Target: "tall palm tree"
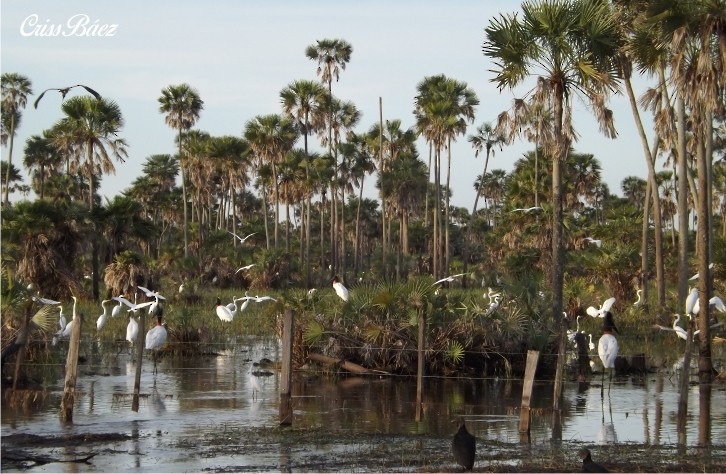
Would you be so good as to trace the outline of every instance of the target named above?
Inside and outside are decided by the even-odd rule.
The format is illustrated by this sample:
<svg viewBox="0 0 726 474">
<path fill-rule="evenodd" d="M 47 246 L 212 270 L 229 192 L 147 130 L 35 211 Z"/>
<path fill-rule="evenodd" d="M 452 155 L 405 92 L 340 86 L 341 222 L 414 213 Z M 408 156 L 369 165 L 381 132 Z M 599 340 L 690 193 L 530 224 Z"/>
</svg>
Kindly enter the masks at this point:
<svg viewBox="0 0 726 474">
<path fill-rule="evenodd" d="M 273 196 L 275 200 L 274 213 L 274 248 L 278 248 L 279 198 L 279 183 L 277 173 L 277 168 L 287 154 L 293 147 L 298 137 L 298 132 L 292 119 L 276 114 L 269 114 L 256 117 L 246 123 L 244 133 L 244 137 L 247 141 L 252 151 L 256 155 L 258 172 L 261 166 L 266 165 L 270 167 L 273 190 Z M 263 191 L 263 200 L 267 207 L 266 200 L 267 193 Z M 269 246 L 269 234 L 268 236 L 268 248 Z"/>
<path fill-rule="evenodd" d="M 198 120 L 204 103 L 196 89 L 184 83 L 177 85 L 171 85 L 162 90 L 162 94 L 158 101 L 160 105 L 159 112 L 166 114 L 165 123 L 178 131 L 178 145 L 180 165 L 182 160 L 182 133 L 190 129 Z M 183 210 L 184 255 L 186 259 L 189 255 L 188 217 L 187 202 L 186 175 L 182 164 L 181 167 Z"/>
<path fill-rule="evenodd" d="M 9 181 L 12 158 L 14 138 L 21 116 L 21 110 L 24 109 L 27 103 L 27 96 L 32 94 L 32 82 L 26 77 L 17 73 L 3 73 L 0 79 L 3 130 L 8 123 L 7 137 L 8 151 L 8 165 L 5 176 L 5 193 L 3 202 L 6 207 L 9 203 Z"/>
<path fill-rule="evenodd" d="M 540 103 L 551 103 L 553 114 L 553 143 L 549 144 L 552 159 L 552 259 L 553 267 L 551 276 L 553 296 L 552 305 L 552 318 L 561 326 L 555 387 L 554 408 L 559 409 L 565 350 L 564 325 L 562 321 L 564 271 L 562 166 L 574 137 L 570 133 L 572 96 L 580 95 L 591 105 L 601 130 L 609 137 L 615 138 L 612 113 L 605 107 L 607 94 L 616 87 L 617 70 L 613 59 L 620 41 L 619 31 L 611 13 L 609 3 L 596 0 L 526 1 L 522 4 L 522 15 L 507 15 L 491 20 L 485 31 L 486 37 L 483 47 L 484 54 L 495 61 L 495 82 L 500 90 L 506 88 L 511 89 L 523 83 L 530 76 L 540 73 L 545 80 L 539 82 L 535 94 L 541 94 Z"/>
<path fill-rule="evenodd" d="M 42 137 L 39 135 L 32 135 L 26 142 L 24 153 L 23 164 L 31 173 L 35 187 L 40 199 L 44 199 L 46 173 L 60 169 L 63 161 L 57 149 L 53 145 L 47 130 Z"/>
<path fill-rule="evenodd" d="M 105 98 L 99 99 L 88 96 L 76 96 L 64 102 L 61 107 L 65 116 L 54 125 L 51 133 L 53 140 L 63 145 L 70 144 L 73 154 L 71 158 L 70 170 L 86 177 L 88 181 L 88 207 L 91 217 L 98 217 L 94 212 L 94 202 L 96 198 L 96 178 L 105 174 L 116 173 L 112 158 L 122 162 L 128 156 L 126 141 L 118 136 L 124 122 L 119 106 L 114 102 Z M 99 280 L 98 229 L 94 228 L 91 232 L 92 256 L 92 283 L 93 299 L 99 299 Z"/>
<path fill-rule="evenodd" d="M 326 93 L 325 89 L 319 84 L 309 80 L 299 80 L 290 84 L 280 92 L 283 110 L 289 117 L 293 118 L 302 133 L 304 141 L 305 165 L 306 180 L 310 182 L 310 161 L 308 143 L 308 136 L 319 131 L 322 124 L 321 115 Z M 305 212 L 304 255 L 307 288 L 312 287 L 312 281 L 310 255 L 310 226 L 312 193 L 307 193 L 305 197 Z M 307 190 L 313 190 L 309 185 Z"/>
</svg>

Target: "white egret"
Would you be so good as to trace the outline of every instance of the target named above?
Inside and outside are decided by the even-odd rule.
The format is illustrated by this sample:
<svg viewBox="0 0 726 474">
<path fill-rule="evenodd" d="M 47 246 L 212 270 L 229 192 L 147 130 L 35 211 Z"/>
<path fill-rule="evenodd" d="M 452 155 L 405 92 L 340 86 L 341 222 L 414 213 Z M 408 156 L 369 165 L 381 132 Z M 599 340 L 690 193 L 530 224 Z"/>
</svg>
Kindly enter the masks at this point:
<svg viewBox="0 0 726 474">
<path fill-rule="evenodd" d="M 154 375 L 157 371 L 157 356 L 159 350 L 167 340 L 168 332 L 164 324 L 162 324 L 162 316 L 158 316 L 156 326 L 148 331 L 145 340 L 145 349 L 154 351 Z"/>
<path fill-rule="evenodd" d="M 485 315 L 489 315 L 490 314 L 498 308 L 500 304 L 500 297 L 499 295 L 495 295 L 492 302 L 490 303 Z"/>
<path fill-rule="evenodd" d="M 229 309 L 231 313 L 232 311 L 233 317 L 236 312 L 237 308 L 237 300 L 236 296 L 233 296 L 233 302 L 226 305 L 227 309 Z"/>
<path fill-rule="evenodd" d="M 699 299 L 699 293 L 697 287 L 692 287 L 690 292 L 686 299 L 685 306 L 685 310 L 686 314 L 693 314 L 694 308 Z"/>
<path fill-rule="evenodd" d="M 601 397 L 604 389 L 604 371 L 610 369 L 610 382 L 612 378 L 612 371 L 615 367 L 615 363 L 618 353 L 618 342 L 614 335 L 612 335 L 609 331 L 605 331 L 603 335 L 600 338 L 598 344 L 598 354 L 603 365 L 604 370 L 603 371 L 601 393 Z"/>
<path fill-rule="evenodd" d="M 341 283 L 337 275 L 332 279 L 332 285 L 337 295 L 342 299 L 347 302 L 349 299 L 349 292 L 347 288 Z"/>
<path fill-rule="evenodd" d="M 40 304 L 49 305 L 53 305 L 60 304 L 60 302 L 53 300 L 37 296 L 38 297 L 34 296 L 33 295 L 32 300 L 39 303 Z"/>
<path fill-rule="evenodd" d="M 616 300 L 613 296 L 604 301 L 600 308 L 595 308 L 591 306 L 586 309 L 587 314 L 593 317 L 598 317 L 603 318 L 605 317 L 605 313 L 610 311 L 612 307 Z"/>
<path fill-rule="evenodd" d="M 230 309 L 222 304 L 220 298 L 217 298 L 217 302 L 215 308 L 216 313 L 220 320 L 226 322 L 230 322 L 234 319 L 234 315 Z"/>
<path fill-rule="evenodd" d="M 97 318 L 97 330 L 101 330 L 105 325 L 110 315 L 108 309 L 107 304 L 111 302 L 111 300 L 103 300 L 101 303 L 103 309 L 103 313 Z"/>
<path fill-rule="evenodd" d="M 250 264 L 243 266 L 236 270 L 235 274 L 241 272 L 239 271 L 244 271 L 248 270 L 254 266 L 257 265 L 253 263 L 251 264 Z"/>
<path fill-rule="evenodd" d="M 726 312 L 726 306 L 719 296 L 715 296 L 709 299 L 709 307 L 713 307 L 721 312 Z M 696 315 L 700 312 L 700 299 L 697 299 L 693 307 L 693 314 Z"/>
<path fill-rule="evenodd" d="M 637 299 L 633 304 L 633 306 L 637 306 L 640 305 L 641 301 L 641 297 L 642 289 L 637 289 Z"/>
<path fill-rule="evenodd" d="M 73 307 L 72 318 L 70 322 L 67 323 L 60 336 L 65 338 L 70 336 L 76 316 L 76 310 L 77 298 L 74 296 L 72 296 L 73 302 L 74 300 Z"/>
<path fill-rule="evenodd" d="M 111 314 L 112 317 L 114 318 L 120 315 L 123 304 L 120 300 L 116 300 L 118 304 L 117 305 L 113 307 Z M 123 297 L 123 294 L 119 296 Z"/>
<path fill-rule="evenodd" d="M 539 206 L 531 206 L 533 207 L 523 208 L 516 208 L 511 211 L 512 212 L 523 212 L 528 213 L 542 210 L 543 209 Z"/>
<path fill-rule="evenodd" d="M 241 298 L 240 299 L 240 300 L 244 300 L 242 304 L 239 308 L 239 312 L 241 313 L 241 312 L 245 311 L 249 304 L 250 299 L 246 290 L 245 293 L 245 297 Z"/>
<path fill-rule="evenodd" d="M 595 347 L 595 345 L 592 341 L 592 334 L 589 334 L 588 332 L 589 342 L 589 349 L 590 351 L 594 351 Z"/>
<path fill-rule="evenodd" d="M 242 244 L 250 237 L 256 234 L 256 232 L 254 232 L 250 234 L 243 238 L 240 237 L 236 234 L 232 232 L 228 231 L 228 233 L 229 233 L 239 240 L 241 243 Z"/>
<path fill-rule="evenodd" d="M 602 244 L 602 240 L 596 239 L 590 237 L 586 237 L 583 239 L 587 241 L 590 243 L 595 245 L 599 248 L 600 248 Z"/>
<path fill-rule="evenodd" d="M 252 396 L 253 402 L 255 399 L 255 395 L 262 390 L 259 380 L 257 376 L 253 371 L 252 365 L 248 372 L 248 379 L 252 392 Z"/>
<path fill-rule="evenodd" d="M 136 339 L 138 335 L 139 328 L 138 323 L 135 319 L 132 314 L 128 314 L 127 316 L 129 320 L 126 331 L 126 339 L 129 343 L 133 344 Z"/>
<path fill-rule="evenodd" d="M 267 296 L 260 296 L 258 295 L 254 297 L 255 301 L 259 303 L 266 301 L 272 301 L 277 302 L 277 299 L 273 298 L 275 297 Z"/>
<path fill-rule="evenodd" d="M 458 278 L 462 276 L 466 275 L 466 273 L 461 273 L 459 274 L 451 275 L 436 281 L 432 285 L 432 286 L 446 282 L 452 282 Z"/>
<path fill-rule="evenodd" d="M 63 312 L 62 304 L 60 307 L 59 305 L 59 324 L 61 332 L 65 327 L 67 323 L 67 321 L 65 315 Z"/>
<path fill-rule="evenodd" d="M 496 292 L 490 287 L 488 287 L 488 291 L 486 295 L 484 296 L 488 297 L 490 305 L 493 301 L 494 297 L 499 296 L 501 296 L 501 293 L 497 292 Z"/>
</svg>

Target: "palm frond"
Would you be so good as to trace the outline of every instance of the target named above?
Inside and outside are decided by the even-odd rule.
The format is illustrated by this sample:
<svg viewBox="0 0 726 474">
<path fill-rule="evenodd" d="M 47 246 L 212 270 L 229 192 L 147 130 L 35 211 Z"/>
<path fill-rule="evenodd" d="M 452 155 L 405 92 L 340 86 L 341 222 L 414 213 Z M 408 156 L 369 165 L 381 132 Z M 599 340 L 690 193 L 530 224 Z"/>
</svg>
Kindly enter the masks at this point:
<svg viewBox="0 0 726 474">
<path fill-rule="evenodd" d="M 58 308 L 54 305 L 43 305 L 30 320 L 37 327 L 46 332 L 51 331 L 58 325 Z"/>
</svg>

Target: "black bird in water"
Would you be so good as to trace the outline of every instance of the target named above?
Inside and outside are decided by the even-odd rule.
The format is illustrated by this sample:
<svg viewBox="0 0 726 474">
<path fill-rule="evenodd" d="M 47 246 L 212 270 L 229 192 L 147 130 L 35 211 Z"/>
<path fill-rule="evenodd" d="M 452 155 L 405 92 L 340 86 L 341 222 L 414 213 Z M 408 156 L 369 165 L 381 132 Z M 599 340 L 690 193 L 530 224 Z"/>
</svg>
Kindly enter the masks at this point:
<svg viewBox="0 0 726 474">
<path fill-rule="evenodd" d="M 583 462 L 582 468 L 582 472 L 589 473 L 607 473 L 609 472 L 606 468 L 599 464 L 593 461 L 591 457 L 591 453 L 588 449 L 584 448 L 580 450 L 579 454 Z"/>
<path fill-rule="evenodd" d="M 94 90 L 87 86 L 80 84 L 75 85 L 63 88 L 51 88 L 47 89 L 40 94 L 33 104 L 36 109 L 39 102 L 43 96 L 47 91 L 54 90 L 58 91 L 62 94 L 62 99 L 64 99 L 68 92 L 73 88 L 78 87 L 82 87 L 85 89 L 97 99 L 99 100 L 102 98 L 100 94 Z"/>
<path fill-rule="evenodd" d="M 466 470 L 472 470 L 475 461 L 476 443 L 475 437 L 467 431 L 463 417 L 454 421 L 458 422 L 459 427 L 457 433 L 454 435 L 452 443 L 452 449 L 455 461 Z"/>
</svg>

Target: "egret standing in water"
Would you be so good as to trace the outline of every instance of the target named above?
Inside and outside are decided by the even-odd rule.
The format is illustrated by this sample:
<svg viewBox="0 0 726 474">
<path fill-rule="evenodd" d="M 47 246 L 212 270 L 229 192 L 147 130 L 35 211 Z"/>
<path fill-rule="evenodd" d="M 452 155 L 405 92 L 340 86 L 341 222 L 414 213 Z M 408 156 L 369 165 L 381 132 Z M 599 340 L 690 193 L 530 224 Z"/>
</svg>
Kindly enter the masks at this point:
<svg viewBox="0 0 726 474">
<path fill-rule="evenodd" d="M 159 350 L 167 340 L 167 329 L 162 323 L 162 316 L 158 316 L 156 326 L 148 331 L 146 335 L 145 349 L 154 351 L 154 375 L 157 371 L 157 355 Z"/>
</svg>

